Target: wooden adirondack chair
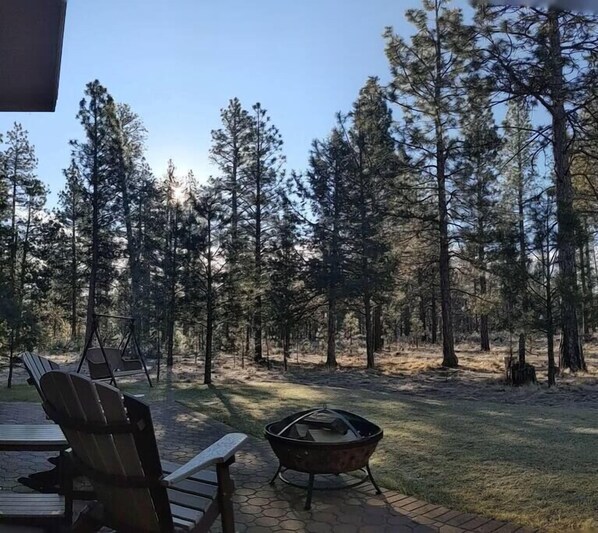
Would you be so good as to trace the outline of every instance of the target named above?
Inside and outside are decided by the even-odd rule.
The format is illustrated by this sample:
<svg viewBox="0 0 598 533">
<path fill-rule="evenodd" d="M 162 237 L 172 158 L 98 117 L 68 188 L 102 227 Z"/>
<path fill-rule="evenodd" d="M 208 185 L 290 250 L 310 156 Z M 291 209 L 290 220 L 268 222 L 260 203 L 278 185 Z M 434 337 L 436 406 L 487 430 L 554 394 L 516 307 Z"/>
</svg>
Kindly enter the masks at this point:
<svg viewBox="0 0 598 533">
<path fill-rule="evenodd" d="M 130 533 L 190 531 L 207 531 L 220 514 L 224 533 L 234 533 L 234 520 L 231 498 L 234 487 L 228 469 L 235 459 L 235 453 L 247 438 L 244 434 L 230 433 L 200 453 L 186 464 L 165 475 L 159 456 L 150 410 L 147 404 L 109 385 L 92 381 L 85 376 L 53 370 L 43 375 L 40 381 L 47 415 L 60 425 L 72 448 L 75 466 L 89 477 L 99 499 L 84 510 L 73 527 L 74 531 L 96 530 L 104 526 Z M 206 469 L 215 465 L 216 472 Z"/>
</svg>

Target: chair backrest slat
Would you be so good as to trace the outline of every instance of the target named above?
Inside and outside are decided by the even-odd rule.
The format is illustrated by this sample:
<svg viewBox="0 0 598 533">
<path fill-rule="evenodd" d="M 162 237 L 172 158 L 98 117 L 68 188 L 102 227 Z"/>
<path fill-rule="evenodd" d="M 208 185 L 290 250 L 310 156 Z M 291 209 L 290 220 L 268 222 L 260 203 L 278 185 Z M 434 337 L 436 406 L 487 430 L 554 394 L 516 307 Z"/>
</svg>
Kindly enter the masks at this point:
<svg viewBox="0 0 598 533">
<path fill-rule="evenodd" d="M 48 359 L 26 351 L 22 356 L 23 363 L 33 383 L 42 399 L 44 399 L 43 393 L 40 386 L 40 381 L 42 376 L 49 371 L 59 369 L 58 365 Z"/>
<path fill-rule="evenodd" d="M 86 427 L 105 426 L 130 422 L 119 390 L 108 385 L 94 382 L 81 375 L 51 371 L 42 378 L 41 383 L 48 404 L 58 415 L 77 422 L 77 430 L 61 426 L 78 459 L 87 467 L 108 476 L 148 478 L 134 435 L 126 433 L 108 433 L 100 434 Z M 172 528 L 172 517 L 156 511 L 154 503 L 156 493 L 167 499 L 166 490 L 161 487 L 155 489 L 126 487 L 105 479 L 100 482 L 92 477 L 92 482 L 108 516 L 122 529 L 141 530 L 151 532 L 167 531 Z M 155 454 L 157 449 L 154 438 Z M 162 474 L 159 467 L 158 477 Z"/>
</svg>

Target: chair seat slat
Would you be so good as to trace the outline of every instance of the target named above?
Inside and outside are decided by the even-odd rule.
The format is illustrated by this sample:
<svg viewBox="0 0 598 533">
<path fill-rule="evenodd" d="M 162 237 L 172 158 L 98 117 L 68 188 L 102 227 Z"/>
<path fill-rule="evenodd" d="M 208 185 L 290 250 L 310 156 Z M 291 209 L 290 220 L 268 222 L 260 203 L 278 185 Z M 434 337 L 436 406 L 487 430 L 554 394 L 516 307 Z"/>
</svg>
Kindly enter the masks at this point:
<svg viewBox="0 0 598 533">
<path fill-rule="evenodd" d="M 196 524 L 193 522 L 188 521 L 177 517 L 173 517 L 173 524 L 175 528 L 175 531 L 179 532 L 180 531 L 191 531 L 195 529 Z"/>
<path fill-rule="evenodd" d="M 199 495 L 175 490 L 177 489 L 168 489 L 169 501 L 174 504 L 189 508 L 197 511 L 206 512 L 211 506 L 215 504 L 215 500 L 203 497 Z"/>
<path fill-rule="evenodd" d="M 57 518 L 64 516 L 64 497 L 56 494 L 31 494 L 0 492 L 0 518 L 5 519 L 36 518 Z"/>
<path fill-rule="evenodd" d="M 212 485 L 200 482 L 189 480 L 184 480 L 171 487 L 180 491 L 198 495 L 207 498 L 212 499 L 216 497 L 217 491 L 217 486 Z"/>
<path fill-rule="evenodd" d="M 199 522 L 203 516 L 203 512 L 185 507 L 172 503 L 170 504 L 171 512 L 174 517 L 182 519 L 191 522 L 195 524 Z"/>
</svg>

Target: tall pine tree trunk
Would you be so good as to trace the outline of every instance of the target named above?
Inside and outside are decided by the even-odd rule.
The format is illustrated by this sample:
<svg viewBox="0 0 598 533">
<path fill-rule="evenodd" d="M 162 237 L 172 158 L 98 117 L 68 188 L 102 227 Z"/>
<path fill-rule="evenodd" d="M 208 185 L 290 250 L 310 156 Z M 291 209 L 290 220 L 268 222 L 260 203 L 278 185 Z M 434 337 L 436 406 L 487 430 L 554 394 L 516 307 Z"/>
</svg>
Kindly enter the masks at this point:
<svg viewBox="0 0 598 533">
<path fill-rule="evenodd" d="M 254 338 L 254 362 L 261 362 L 263 358 L 262 351 L 262 249 L 261 238 L 262 226 L 262 201 L 261 151 L 259 113 L 258 118 L 256 145 L 256 166 L 255 225 L 255 248 L 254 252 L 255 272 L 255 285 L 256 295 L 254 301 L 254 314 L 253 318 Z"/>
<path fill-rule="evenodd" d="M 71 281 L 71 292 L 70 296 L 71 302 L 71 314 L 70 318 L 71 342 L 75 342 L 78 335 L 78 319 L 77 315 L 78 311 L 78 299 L 79 295 L 78 276 L 77 269 L 78 265 L 77 248 L 77 241 L 75 215 L 75 202 L 73 199 L 72 210 L 72 223 L 70 239 L 71 257 L 70 271 Z"/>
<path fill-rule="evenodd" d="M 214 318 L 214 300 L 213 287 L 212 264 L 212 260 L 211 223 L 211 219 L 209 215 L 207 218 L 207 259 L 206 272 L 207 298 L 206 305 L 207 309 L 206 318 L 206 331 L 205 354 L 204 377 L 204 384 L 211 384 L 212 380 L 213 341 Z"/>
<path fill-rule="evenodd" d="M 552 281 L 550 253 L 551 253 L 550 244 L 550 222 L 547 216 L 546 229 L 546 252 L 542 251 L 542 260 L 545 271 L 545 293 L 546 315 L 547 358 L 548 360 L 548 383 L 550 387 L 556 384 L 556 369 L 554 351 L 554 329 L 553 308 Z"/>
<path fill-rule="evenodd" d="M 587 301 L 588 297 L 587 280 L 586 276 L 587 266 L 585 261 L 584 244 L 584 240 L 586 240 L 585 233 L 585 229 L 583 233 L 579 235 L 579 244 L 578 248 L 579 256 L 579 266 L 581 286 L 581 290 L 582 290 L 580 302 L 581 320 L 582 318 L 581 330 L 585 335 L 589 335 L 589 323 Z"/>
<path fill-rule="evenodd" d="M 335 167 L 333 186 L 333 217 L 330 256 L 330 272 L 328 278 L 328 312 L 327 335 L 327 355 L 326 364 L 329 368 L 333 368 L 337 367 L 336 350 L 337 320 L 337 302 L 340 277 L 339 227 L 340 211 L 340 169 Z"/>
<path fill-rule="evenodd" d="M 439 266 L 442 328 L 443 350 L 443 359 L 442 366 L 453 368 L 458 367 L 458 359 L 455 353 L 454 346 L 452 315 L 452 301 L 450 285 L 450 256 L 448 230 L 448 213 L 446 195 L 445 172 L 444 148 L 440 133 L 438 133 L 437 148 L 437 174 L 439 221 Z"/>
<path fill-rule="evenodd" d="M 10 259 L 9 271 L 10 273 L 10 297 L 13 304 L 16 299 L 16 267 L 17 257 L 18 237 L 16 221 L 17 187 L 17 181 L 18 155 L 15 155 L 14 173 L 12 179 L 12 198 L 11 221 L 11 236 Z M 15 344 L 15 325 L 13 321 L 9 335 L 9 362 L 8 387 L 10 388 L 12 384 Z"/>
<path fill-rule="evenodd" d="M 373 350 L 377 353 L 382 351 L 384 342 L 383 341 L 382 313 L 382 309 L 379 304 L 374 306 L 373 313 Z"/>
<path fill-rule="evenodd" d="M 452 299 L 450 284 L 450 257 L 448 227 L 448 205 L 446 195 L 446 152 L 444 128 L 440 111 L 443 107 L 441 90 L 443 83 L 443 72 L 439 12 L 440 2 L 435 4 L 435 25 L 437 33 L 434 44 L 435 48 L 435 67 L 434 102 L 436 113 L 434 122 L 436 142 L 435 150 L 437 187 L 438 195 L 439 250 L 439 265 L 443 352 L 443 359 L 442 366 L 452 368 L 458 367 L 458 359 L 454 349 Z"/>
<path fill-rule="evenodd" d="M 524 368 L 526 360 L 526 338 L 525 323 L 527 319 L 528 308 L 527 285 L 527 257 L 525 227 L 524 198 L 524 184 L 523 163 L 521 159 L 521 153 L 517 153 L 518 169 L 518 179 L 517 183 L 518 187 L 517 193 L 518 219 L 519 260 L 519 268 L 521 299 L 521 313 L 520 328 L 518 342 L 518 353 L 519 367 Z"/>
<path fill-rule="evenodd" d="M 18 236 L 16 219 L 17 211 L 16 207 L 17 203 L 17 190 L 18 192 L 17 183 L 18 176 L 17 174 L 18 156 L 15 154 L 15 164 L 14 173 L 12 179 L 12 195 L 11 202 L 12 200 L 11 213 L 11 229 L 10 266 L 10 284 L 11 298 L 15 298 L 16 284 L 16 275 L 18 240 Z"/>
<path fill-rule="evenodd" d="M 590 253 L 590 243 L 593 239 L 589 232 L 586 232 L 585 247 L 585 261 L 587 272 L 587 324 L 588 334 L 593 333 L 595 325 L 594 322 L 595 318 L 593 293 L 594 289 L 594 276 L 592 268 Z"/>
<path fill-rule="evenodd" d="M 578 294 L 576 274 L 575 242 L 576 218 L 573 203 L 573 189 L 570 168 L 570 140 L 567 134 L 567 116 L 565 107 L 563 63 L 559 22 L 559 11 L 555 8 L 549 8 L 549 44 L 551 77 L 553 153 L 556 181 L 557 216 L 558 228 L 557 242 L 560 280 L 559 289 L 561 300 L 561 332 L 560 365 L 573 371 L 587 370 L 579 337 L 577 312 Z"/>
<path fill-rule="evenodd" d="M 485 311 L 487 291 L 486 266 L 486 253 L 484 241 L 486 228 L 484 228 L 483 221 L 480 216 L 478 220 L 478 266 L 480 271 L 479 278 L 479 285 L 480 297 L 483 303 L 484 309 L 480 314 L 480 346 L 482 351 L 486 352 L 490 351 L 489 326 L 489 317 L 487 311 Z M 482 197 L 481 184 L 478 187 L 478 206 L 482 206 Z"/>
<path fill-rule="evenodd" d="M 363 300 L 365 319 L 366 354 L 367 358 L 367 368 L 372 370 L 375 366 L 372 320 L 372 313 L 371 296 L 368 290 L 366 289 L 363 296 Z"/>
<path fill-rule="evenodd" d="M 436 288 L 434 284 L 432 284 L 431 309 L 431 344 L 437 344 L 438 340 L 437 338 L 438 324 L 437 325 L 438 320 L 437 311 L 436 292 Z"/>
<path fill-rule="evenodd" d="M 231 236 L 229 257 L 228 296 L 228 306 L 229 316 L 226 317 L 226 340 L 227 346 L 235 355 L 238 351 L 238 341 L 237 337 L 240 332 L 239 325 L 239 317 L 243 314 L 239 302 L 239 289 L 238 285 L 239 279 L 239 242 L 238 225 L 239 221 L 238 206 L 238 188 L 237 181 L 238 165 L 237 156 L 233 155 L 231 174 Z M 233 142 L 233 153 L 237 154 L 236 138 Z M 231 325 L 231 319 L 235 321 Z"/>
<path fill-rule="evenodd" d="M 87 307 L 86 322 L 85 343 L 86 345 L 92 335 L 93 319 L 95 311 L 97 280 L 99 261 L 99 195 L 98 184 L 99 178 L 98 174 L 97 147 L 94 151 L 94 158 L 92 172 L 92 241 L 91 245 L 92 251 Z"/>
<path fill-rule="evenodd" d="M 290 334 L 291 328 L 287 319 L 284 324 L 283 331 L 283 351 L 284 371 L 288 370 L 288 361 L 290 356 L 290 352 L 291 338 Z"/>
<path fill-rule="evenodd" d="M 359 150 L 358 166 L 360 194 L 359 199 L 360 204 L 359 208 L 360 220 L 360 234 L 361 240 L 360 244 L 361 262 L 360 268 L 361 286 L 364 315 L 364 323 L 365 327 L 367 368 L 372 370 L 375 366 L 374 345 L 372 321 L 372 297 L 370 289 L 370 261 L 368 245 L 368 240 L 370 233 L 369 223 L 366 202 L 364 166 L 365 166 L 363 149 L 360 145 Z"/>
<path fill-rule="evenodd" d="M 28 207 L 28 211 L 24 237 L 22 245 L 22 249 L 21 266 L 19 276 L 19 280 L 17 292 L 17 301 L 18 321 L 16 327 L 14 342 L 15 347 L 19 347 L 21 344 L 21 332 L 23 313 L 23 305 L 26 277 L 30 235 L 32 213 L 31 198 Z"/>
<path fill-rule="evenodd" d="M 140 316 L 140 310 L 139 308 L 141 300 L 140 292 L 141 274 L 140 269 L 138 248 L 135 241 L 133 230 L 133 223 L 131 213 L 129 193 L 127 185 L 127 180 L 124 173 L 121 179 L 121 190 L 123 211 L 126 234 L 126 241 L 128 265 L 131 288 L 130 314 L 139 322 Z"/>
<path fill-rule="evenodd" d="M 418 287 L 420 296 L 419 297 L 419 317 L 422 327 L 421 341 L 424 342 L 428 341 L 426 313 L 426 307 L 424 297 L 424 281 L 422 269 L 418 269 L 417 278 Z"/>
<path fill-rule="evenodd" d="M 480 315 L 480 342 L 481 350 L 486 352 L 490 351 L 489 326 L 489 318 L 488 313 L 484 311 Z M 487 291 L 487 283 L 486 276 L 484 272 L 482 272 L 479 277 L 480 295 L 485 304 L 485 302 Z M 480 256 L 483 257 L 483 251 Z"/>
<path fill-rule="evenodd" d="M 174 205 L 174 214 L 171 214 L 170 240 L 170 263 L 169 298 L 167 316 L 166 332 L 167 352 L 167 366 L 172 367 L 174 363 L 174 353 L 173 355 L 174 346 L 176 295 L 177 276 L 178 230 L 178 206 Z"/>
<path fill-rule="evenodd" d="M 256 294 L 254 300 L 254 314 L 253 318 L 254 338 L 254 358 L 255 362 L 261 362 L 263 358 L 262 349 L 262 296 L 261 292 L 262 284 L 262 266 L 261 243 L 261 216 L 260 203 L 256 204 L 256 226 L 255 249 L 255 285 Z"/>
<path fill-rule="evenodd" d="M 336 304 L 337 306 L 336 297 L 336 291 L 334 286 L 329 280 L 328 295 L 327 340 L 327 354 L 326 365 L 330 368 L 334 368 L 337 366 L 336 353 L 336 331 L 337 315 Z"/>
</svg>

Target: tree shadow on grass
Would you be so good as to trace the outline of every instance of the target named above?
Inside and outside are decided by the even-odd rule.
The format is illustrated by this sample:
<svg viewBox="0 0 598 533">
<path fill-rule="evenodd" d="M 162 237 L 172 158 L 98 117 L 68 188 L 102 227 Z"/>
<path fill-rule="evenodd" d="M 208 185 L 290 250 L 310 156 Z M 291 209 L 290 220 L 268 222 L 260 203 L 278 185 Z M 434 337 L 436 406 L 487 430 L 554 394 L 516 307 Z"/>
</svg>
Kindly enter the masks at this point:
<svg viewBox="0 0 598 533">
<path fill-rule="evenodd" d="M 383 481 L 397 477 L 393 469 L 399 472 L 399 482 L 404 484 L 405 490 L 452 507 L 489 514 L 504 512 L 499 518 L 522 521 L 527 514 L 536 525 L 546 526 L 551 516 L 561 520 L 563 531 L 579 520 L 595 518 L 598 507 L 598 459 L 594 453 L 596 434 L 590 428 L 597 427 L 598 411 L 591 409 L 572 411 L 558 408 L 530 407 L 469 401 L 437 402 L 431 404 L 417 399 L 409 400 L 401 399 L 395 422 L 385 428 L 388 439 L 380 446 L 386 453 L 383 460 L 373 463 L 382 470 Z M 374 417 L 387 418 L 379 401 L 371 400 L 362 405 Z M 519 502 L 518 506 L 511 506 L 513 501 Z"/>
<path fill-rule="evenodd" d="M 373 458 L 373 466 L 386 486 L 458 509 L 494 515 L 544 526 L 547 515 L 556 516 L 563 529 L 592 518 L 598 505 L 598 489 L 592 480 L 598 478 L 598 459 L 594 453 L 598 423 L 598 410 L 519 405 L 491 402 L 414 397 L 403 394 L 308 385 L 297 386 L 279 383 L 215 387 L 211 391 L 222 405 L 230 424 L 259 437 L 263 435 L 264 425 L 297 410 L 316 406 L 324 402 L 362 415 L 383 427 L 385 436 Z M 522 504 L 514 507 L 512 501 Z"/>
</svg>

